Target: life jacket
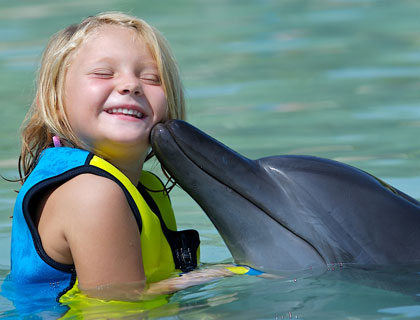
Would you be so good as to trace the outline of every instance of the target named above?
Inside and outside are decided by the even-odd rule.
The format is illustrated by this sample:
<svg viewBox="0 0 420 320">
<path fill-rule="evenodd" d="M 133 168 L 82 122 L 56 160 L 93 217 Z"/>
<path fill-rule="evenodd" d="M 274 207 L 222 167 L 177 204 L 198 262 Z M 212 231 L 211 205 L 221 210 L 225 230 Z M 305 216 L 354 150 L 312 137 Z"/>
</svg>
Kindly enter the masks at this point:
<svg viewBox="0 0 420 320">
<path fill-rule="evenodd" d="M 44 251 L 38 231 L 33 219 L 38 202 L 45 192 L 62 184 L 80 174 L 89 173 L 105 177 L 115 181 L 123 190 L 137 223 L 140 234 L 144 272 L 148 283 L 155 282 L 169 277 L 180 270 L 189 271 L 196 267 L 198 262 L 199 242 L 198 233 L 194 230 L 176 231 L 176 222 L 169 198 L 160 179 L 150 172 L 143 171 L 138 186 L 134 186 L 126 176 L 110 163 L 87 151 L 74 148 L 61 147 L 59 148 L 49 148 L 43 151 L 34 169 L 28 177 L 19 192 L 15 205 L 13 217 L 11 252 L 11 271 L 6 281 L 12 282 L 16 289 L 18 286 L 31 287 L 45 297 L 53 297 L 58 301 L 61 296 L 72 288 L 76 282 L 77 277 L 74 265 L 60 263 L 54 260 Z"/>
</svg>

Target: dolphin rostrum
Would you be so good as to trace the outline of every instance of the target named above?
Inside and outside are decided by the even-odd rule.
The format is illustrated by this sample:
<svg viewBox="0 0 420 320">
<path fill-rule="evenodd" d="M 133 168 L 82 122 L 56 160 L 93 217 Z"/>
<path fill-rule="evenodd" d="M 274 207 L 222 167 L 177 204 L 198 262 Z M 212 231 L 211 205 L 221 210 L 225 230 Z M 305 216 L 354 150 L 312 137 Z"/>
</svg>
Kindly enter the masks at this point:
<svg viewBox="0 0 420 320">
<path fill-rule="evenodd" d="M 299 156 L 289 155 L 268 157 L 256 160 L 251 160 L 237 153 L 184 121 L 172 120 L 155 126 L 151 134 L 151 142 L 153 150 L 164 167 L 181 187 L 200 205 L 222 236 L 236 263 L 247 265 L 260 270 L 293 271 L 327 267 L 331 264 L 390 265 L 420 262 L 420 203 L 407 195 L 369 174 L 351 166 L 331 160 L 310 156 Z"/>
</svg>

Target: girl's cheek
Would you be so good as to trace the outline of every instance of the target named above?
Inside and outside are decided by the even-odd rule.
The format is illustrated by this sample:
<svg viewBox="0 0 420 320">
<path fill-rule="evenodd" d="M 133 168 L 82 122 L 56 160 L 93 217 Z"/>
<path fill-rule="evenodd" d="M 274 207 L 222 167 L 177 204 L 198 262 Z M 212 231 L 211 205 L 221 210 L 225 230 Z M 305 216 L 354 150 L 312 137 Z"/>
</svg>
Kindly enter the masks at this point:
<svg viewBox="0 0 420 320">
<path fill-rule="evenodd" d="M 144 92 L 146 96 L 150 97 L 148 98 L 149 102 L 152 108 L 155 115 L 155 121 L 158 122 L 164 120 L 166 120 L 168 112 L 168 104 L 166 96 L 162 87 L 153 86 L 155 87 L 148 88 L 148 93 Z"/>
<path fill-rule="evenodd" d="M 86 83 L 87 89 L 91 91 L 97 92 L 105 90 L 109 90 L 112 88 L 112 84 L 110 81 L 106 81 L 99 79 L 92 79 Z"/>
</svg>

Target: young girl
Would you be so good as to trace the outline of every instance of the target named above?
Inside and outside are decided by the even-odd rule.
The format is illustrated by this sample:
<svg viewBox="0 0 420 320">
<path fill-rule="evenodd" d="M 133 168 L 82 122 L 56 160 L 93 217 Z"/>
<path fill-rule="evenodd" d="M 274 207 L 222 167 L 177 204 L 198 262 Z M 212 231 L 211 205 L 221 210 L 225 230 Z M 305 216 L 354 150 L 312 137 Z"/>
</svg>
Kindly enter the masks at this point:
<svg viewBox="0 0 420 320">
<path fill-rule="evenodd" d="M 19 167 L 23 184 L 16 201 L 13 220 L 10 280 L 18 285 L 37 284 L 37 290 L 57 299 L 77 285 L 83 291 L 91 296 L 112 299 L 138 299 L 143 293 L 166 293 L 232 273 L 223 267 L 209 272 L 191 272 L 181 277 L 167 279 L 179 270 L 189 271 L 197 265 L 198 236 L 193 230 L 178 234 L 169 200 L 160 180 L 150 173 L 142 171 L 143 163 L 150 157 L 149 134 L 154 124 L 169 119 L 184 119 L 184 98 L 176 63 L 163 36 L 155 29 L 142 20 L 120 13 L 104 13 L 86 19 L 59 32 L 52 37 L 43 55 L 35 98 L 23 129 L 23 141 Z"/>
</svg>

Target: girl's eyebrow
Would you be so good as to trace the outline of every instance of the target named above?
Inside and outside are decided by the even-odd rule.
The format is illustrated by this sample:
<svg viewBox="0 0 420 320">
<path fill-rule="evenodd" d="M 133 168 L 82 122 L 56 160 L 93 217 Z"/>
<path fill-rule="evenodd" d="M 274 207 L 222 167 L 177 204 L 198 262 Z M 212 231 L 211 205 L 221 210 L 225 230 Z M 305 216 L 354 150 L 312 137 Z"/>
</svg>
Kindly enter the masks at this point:
<svg viewBox="0 0 420 320">
<path fill-rule="evenodd" d="M 110 63 L 118 60 L 120 59 L 115 59 L 114 57 L 110 56 L 102 56 L 98 57 L 94 57 L 90 62 L 96 63 L 101 62 L 110 62 Z"/>
<path fill-rule="evenodd" d="M 101 57 L 93 59 L 92 60 L 90 63 L 113 63 L 121 61 L 121 59 L 116 59 L 115 57 L 109 56 L 104 56 L 102 57 Z M 138 62 L 140 66 L 145 67 L 151 68 L 158 69 L 157 62 L 153 59 L 149 59 L 145 60 L 143 59 L 139 59 Z"/>
</svg>

